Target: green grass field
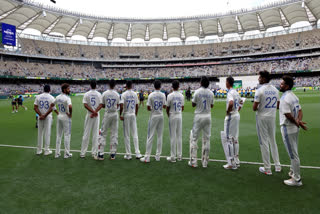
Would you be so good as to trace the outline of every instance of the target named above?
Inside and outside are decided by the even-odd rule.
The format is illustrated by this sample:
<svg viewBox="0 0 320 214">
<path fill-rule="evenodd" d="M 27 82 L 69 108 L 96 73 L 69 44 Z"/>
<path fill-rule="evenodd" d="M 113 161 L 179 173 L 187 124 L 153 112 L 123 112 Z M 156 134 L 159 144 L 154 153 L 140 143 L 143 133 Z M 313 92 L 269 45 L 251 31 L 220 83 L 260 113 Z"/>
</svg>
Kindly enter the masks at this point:
<svg viewBox="0 0 320 214">
<path fill-rule="evenodd" d="M 223 162 L 210 162 L 208 168 L 190 168 L 187 164 L 187 160 L 175 163 L 168 163 L 163 157 L 160 162 L 155 162 L 153 158 L 150 164 L 146 164 L 134 159 L 130 161 L 126 160 L 119 154 L 115 160 L 96 161 L 91 158 L 89 152 L 85 160 L 79 159 L 79 152 L 73 152 L 72 159 L 56 159 L 52 156 L 35 156 L 35 149 L 6 147 L 0 146 L 0 213 L 184 213 L 316 213 L 320 213 L 320 169 L 301 169 L 304 186 L 298 188 L 285 186 L 282 181 L 288 178 L 289 167 L 283 167 L 283 172 L 268 176 L 261 174 L 258 170 L 259 165 L 242 164 L 240 169 L 236 171 L 227 171 L 222 168 Z M 35 129 L 35 114 L 33 110 L 33 100 L 26 99 L 25 104 L 29 110 L 20 109 L 18 113 L 12 114 L 10 100 L 0 101 L 0 123 L 1 137 L 0 144 L 36 147 L 37 141 L 37 129 Z M 304 120 L 308 123 L 309 131 L 300 131 L 299 141 L 299 151 L 302 166 L 320 166 L 320 92 L 297 92 L 304 111 Z M 261 155 L 255 127 L 255 114 L 252 110 L 252 104 L 249 100 L 241 111 L 240 134 L 240 161 L 261 162 Z M 225 114 L 225 102 L 216 102 L 212 114 L 212 130 L 210 159 L 225 160 L 220 139 L 220 132 L 223 128 L 223 122 Z M 82 138 L 84 119 L 86 112 L 81 103 L 83 97 L 72 97 L 73 108 L 71 150 L 79 150 Z M 183 115 L 183 157 L 189 157 L 189 132 L 192 127 L 193 117 L 193 109 L 187 101 Z M 141 153 L 144 153 L 149 114 L 145 107 L 139 110 L 138 121 L 138 128 Z M 280 129 L 278 124 L 277 129 L 277 141 L 282 165 L 290 162 L 281 138 Z M 170 153 L 168 124 L 168 120 L 165 116 L 165 123 L 163 149 L 162 155 L 166 156 Z M 119 127 L 119 143 L 118 152 L 124 152 L 122 121 Z M 51 140 L 51 148 L 55 148 L 56 116 L 54 116 Z M 154 141 L 153 154 L 156 146 Z"/>
</svg>

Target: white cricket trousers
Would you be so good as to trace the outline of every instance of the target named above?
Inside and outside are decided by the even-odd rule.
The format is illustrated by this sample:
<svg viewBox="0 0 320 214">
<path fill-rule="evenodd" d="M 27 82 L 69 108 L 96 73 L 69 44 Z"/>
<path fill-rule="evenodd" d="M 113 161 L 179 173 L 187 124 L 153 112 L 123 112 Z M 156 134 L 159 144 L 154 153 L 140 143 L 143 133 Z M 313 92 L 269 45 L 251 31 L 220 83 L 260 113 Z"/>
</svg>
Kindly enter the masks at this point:
<svg viewBox="0 0 320 214">
<path fill-rule="evenodd" d="M 71 118 L 70 118 L 66 115 L 61 115 L 59 114 L 57 118 L 57 129 L 56 148 L 56 155 L 60 155 L 60 151 L 62 136 L 64 133 L 64 144 L 65 148 L 64 155 L 66 155 L 70 153 L 70 149 L 71 131 Z"/>
<path fill-rule="evenodd" d="M 299 129 L 297 129 L 298 131 L 292 132 L 290 127 L 289 129 L 288 126 L 282 124 L 281 129 L 282 138 L 291 161 L 291 166 L 290 168 L 293 173 L 293 178 L 297 181 L 299 181 L 301 179 L 300 172 L 300 161 L 298 153 L 298 142 Z"/>
<path fill-rule="evenodd" d="M 49 149 L 50 145 L 51 130 L 52 122 L 52 116 L 50 115 L 51 116 L 47 116 L 45 120 L 42 120 L 38 119 L 38 138 L 37 153 L 41 153 L 42 152 L 43 144 L 43 137 L 45 141 L 45 147 L 44 151 L 47 152 L 51 149 Z"/>
<path fill-rule="evenodd" d="M 99 112 L 97 117 L 95 117 L 91 118 L 90 115 L 92 115 L 87 113 L 84 124 L 84 131 L 82 140 L 81 151 L 80 155 L 84 157 L 86 153 L 88 148 L 90 135 L 92 130 L 92 155 L 96 155 L 97 154 L 98 146 L 99 126 L 100 122 L 100 117 Z"/>
<path fill-rule="evenodd" d="M 118 142 L 118 126 L 119 120 L 117 112 L 109 114 L 107 112 L 104 116 L 101 127 L 101 134 L 98 139 L 98 150 L 100 154 L 104 154 L 104 148 L 106 144 L 106 139 L 108 130 L 110 129 L 110 153 L 112 154 L 116 154 Z"/>
<path fill-rule="evenodd" d="M 158 115 L 154 116 L 150 116 L 148 124 L 148 131 L 147 136 L 146 149 L 145 158 L 150 158 L 151 153 L 152 149 L 153 138 L 154 138 L 156 131 L 157 133 L 157 143 L 156 156 L 160 156 L 162 152 L 163 135 L 163 131 L 164 123 L 163 115 Z"/>
<path fill-rule="evenodd" d="M 238 140 L 239 132 L 240 114 L 238 113 L 234 113 L 236 114 L 230 114 L 225 117 L 224 124 L 224 130 L 221 134 L 221 139 L 226 158 L 227 162 L 228 160 L 228 165 L 234 165 L 235 163 L 235 159 L 238 159 L 239 155 L 239 144 Z"/>
<path fill-rule="evenodd" d="M 261 151 L 263 163 L 264 163 L 264 167 L 267 171 L 271 169 L 270 155 L 270 149 L 272 151 L 271 152 L 272 158 L 275 164 L 275 166 L 280 166 L 279 156 L 278 149 L 276 142 L 275 131 L 276 133 L 276 119 L 277 118 L 256 116 L 256 125 L 257 133 Z"/>
<path fill-rule="evenodd" d="M 211 128 L 211 115 L 209 114 L 202 115 L 200 114 L 196 114 L 194 118 L 193 127 L 190 133 L 190 160 L 193 165 L 197 165 L 197 151 L 198 147 L 197 143 L 199 136 L 202 130 L 202 163 L 203 165 L 207 165 L 209 160 L 210 144 Z"/>
<path fill-rule="evenodd" d="M 178 156 L 178 158 L 181 158 L 182 156 L 182 118 L 181 114 L 175 115 L 176 114 L 171 114 L 169 118 L 169 131 L 170 135 L 171 153 L 171 158 L 174 159 Z"/>
<path fill-rule="evenodd" d="M 137 128 L 136 117 L 134 114 L 129 114 L 131 115 L 124 115 L 123 128 L 124 138 L 126 154 L 127 156 L 131 156 L 130 136 L 130 132 L 131 132 L 134 144 L 135 150 L 136 155 L 140 154 L 139 145 Z"/>
</svg>

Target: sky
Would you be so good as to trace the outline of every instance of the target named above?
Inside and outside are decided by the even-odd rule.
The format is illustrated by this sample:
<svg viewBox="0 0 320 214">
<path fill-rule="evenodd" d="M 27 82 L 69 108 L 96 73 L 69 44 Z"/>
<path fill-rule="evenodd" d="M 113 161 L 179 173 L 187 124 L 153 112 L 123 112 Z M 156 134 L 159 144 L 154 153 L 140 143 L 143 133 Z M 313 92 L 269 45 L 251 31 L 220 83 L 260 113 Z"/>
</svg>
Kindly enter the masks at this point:
<svg viewBox="0 0 320 214">
<path fill-rule="evenodd" d="M 219 13 L 243 8 L 250 8 L 276 1 L 274 0 L 156 0 L 90 0 L 56 0 L 56 4 L 51 3 L 50 0 L 33 0 L 36 2 L 40 2 L 44 4 L 74 11 L 108 17 L 153 18 L 175 17 L 188 16 Z"/>
</svg>

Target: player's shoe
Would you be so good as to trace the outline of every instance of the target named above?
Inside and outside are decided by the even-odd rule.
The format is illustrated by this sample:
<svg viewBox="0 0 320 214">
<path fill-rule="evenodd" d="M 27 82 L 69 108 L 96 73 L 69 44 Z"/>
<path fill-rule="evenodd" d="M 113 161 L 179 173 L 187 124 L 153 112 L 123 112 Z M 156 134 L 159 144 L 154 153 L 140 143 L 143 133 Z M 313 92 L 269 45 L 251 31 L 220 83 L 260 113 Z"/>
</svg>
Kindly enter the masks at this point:
<svg viewBox="0 0 320 214">
<path fill-rule="evenodd" d="M 115 160 L 116 154 L 110 154 L 110 158 L 111 160 Z"/>
<path fill-rule="evenodd" d="M 46 151 L 45 151 L 44 155 L 47 156 L 52 154 L 52 151 L 50 150 Z"/>
<path fill-rule="evenodd" d="M 150 163 L 150 158 L 149 158 L 145 156 L 145 157 L 140 158 L 140 161 L 146 163 Z"/>
<path fill-rule="evenodd" d="M 131 155 L 124 155 L 124 159 L 129 160 L 131 160 L 132 159 Z"/>
<path fill-rule="evenodd" d="M 207 168 L 208 164 L 208 161 L 202 161 L 202 166 L 203 168 Z"/>
<path fill-rule="evenodd" d="M 293 171 L 291 169 L 288 174 L 289 176 L 289 177 L 293 178 Z"/>
<path fill-rule="evenodd" d="M 264 174 L 267 175 L 272 175 L 272 171 L 271 170 L 267 170 L 263 167 L 259 167 L 259 171 Z"/>
<path fill-rule="evenodd" d="M 59 154 L 55 154 L 55 158 L 58 158 L 62 155 Z"/>
<path fill-rule="evenodd" d="M 12 111 L 12 113 L 15 113 L 15 111 Z"/>
<path fill-rule="evenodd" d="M 38 152 L 37 151 L 36 155 L 41 155 L 42 153 L 42 151 Z"/>
<path fill-rule="evenodd" d="M 17 113 L 18 111 L 19 110 L 14 111 Z"/>
<path fill-rule="evenodd" d="M 177 160 L 180 161 L 182 161 L 182 157 L 180 156 L 178 156 Z"/>
<path fill-rule="evenodd" d="M 81 160 L 82 159 L 85 159 L 85 155 L 80 155 Z"/>
<path fill-rule="evenodd" d="M 191 167 L 195 168 L 198 167 L 197 162 L 196 164 L 192 164 L 191 161 L 188 161 L 188 165 Z"/>
<path fill-rule="evenodd" d="M 173 163 L 177 162 L 176 161 L 176 159 L 171 157 L 167 157 L 167 161 Z"/>
<path fill-rule="evenodd" d="M 284 184 L 288 185 L 289 186 L 302 186 L 303 184 L 302 185 L 302 180 L 301 179 L 298 181 L 297 181 L 293 178 L 291 178 L 287 180 L 284 180 Z"/>
<path fill-rule="evenodd" d="M 238 157 L 235 158 L 235 163 L 238 169 L 240 166 L 240 161 Z"/>
<path fill-rule="evenodd" d="M 64 156 L 65 159 L 71 158 L 72 156 L 72 154 L 70 153 L 66 153 Z"/>
<path fill-rule="evenodd" d="M 102 160 L 100 161 L 104 160 L 104 155 L 102 154 L 98 154 L 98 160 Z"/>
<path fill-rule="evenodd" d="M 136 154 L 136 159 L 138 159 L 142 158 L 142 155 L 139 153 Z"/>
<path fill-rule="evenodd" d="M 25 110 L 27 110 L 27 107 L 25 107 Z"/>
<path fill-rule="evenodd" d="M 160 161 L 160 156 L 158 155 L 156 155 L 155 158 L 156 161 Z"/>
<path fill-rule="evenodd" d="M 237 168 L 237 166 L 236 165 L 232 165 L 226 164 L 222 166 L 224 167 L 222 168 L 229 170 L 236 170 Z"/>
<path fill-rule="evenodd" d="M 282 171 L 281 166 L 275 166 L 275 172 L 281 172 Z"/>
</svg>

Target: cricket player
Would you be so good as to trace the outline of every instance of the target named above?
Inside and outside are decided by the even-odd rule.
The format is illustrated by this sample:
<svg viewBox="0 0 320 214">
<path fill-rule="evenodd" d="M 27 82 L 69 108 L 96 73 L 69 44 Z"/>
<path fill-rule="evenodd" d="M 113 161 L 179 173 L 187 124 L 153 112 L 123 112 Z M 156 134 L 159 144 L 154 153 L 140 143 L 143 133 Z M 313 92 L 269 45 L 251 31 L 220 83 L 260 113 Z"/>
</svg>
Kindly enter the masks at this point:
<svg viewBox="0 0 320 214">
<path fill-rule="evenodd" d="M 23 105 L 24 99 L 22 95 L 19 95 L 18 100 L 17 98 L 18 102 L 18 107 L 17 108 L 21 107 L 20 106 L 26 110 L 28 110 L 26 109 L 28 108 Z"/>
<path fill-rule="evenodd" d="M 157 133 L 157 146 L 155 159 L 156 161 L 160 161 L 160 156 L 162 151 L 163 135 L 163 125 L 164 127 L 163 119 L 164 121 L 163 115 L 163 111 L 166 107 L 166 99 L 165 94 L 160 91 L 161 85 L 161 84 L 160 80 L 155 80 L 154 85 L 155 91 L 151 93 L 148 97 L 147 106 L 148 111 L 152 111 L 151 112 L 148 124 L 148 130 L 146 146 L 146 152 L 144 157 L 139 160 L 142 162 L 146 162 L 146 163 L 150 162 L 150 158 L 152 147 L 153 138 L 154 138 L 156 131 Z"/>
<path fill-rule="evenodd" d="M 136 155 L 136 159 L 140 159 L 141 158 L 141 154 L 139 148 L 138 134 L 137 130 L 136 117 L 138 113 L 139 105 L 138 97 L 136 93 L 132 90 L 132 81 L 127 81 L 126 85 L 127 91 L 125 92 L 121 95 L 120 104 L 120 118 L 123 122 L 123 126 L 124 138 L 126 153 L 124 157 L 124 159 L 131 160 L 132 158 L 131 154 L 130 139 L 130 132 L 132 132 L 132 134 L 135 150 Z"/>
<path fill-rule="evenodd" d="M 214 100 L 212 91 L 208 89 L 209 84 L 209 80 L 206 76 L 202 76 L 200 82 L 202 87 L 196 90 L 192 100 L 192 107 L 196 107 L 193 125 L 193 127 L 190 133 L 190 160 L 187 164 L 192 167 L 197 167 L 197 150 L 198 148 L 197 141 L 202 130 L 202 165 L 205 169 L 207 167 L 209 159 L 210 146 L 211 126 L 211 108 L 213 108 Z"/>
<path fill-rule="evenodd" d="M 45 84 L 44 89 L 44 93 L 41 94 L 36 97 L 34 104 L 34 109 L 35 111 L 38 115 L 38 141 L 37 150 L 36 154 L 38 155 L 42 154 L 43 143 L 43 139 L 44 137 L 45 141 L 44 155 L 48 155 L 52 154 L 52 152 L 49 147 L 50 147 L 51 128 L 52 124 L 52 108 L 50 108 L 51 105 L 54 101 L 55 100 L 53 96 L 49 94 L 50 92 L 50 86 Z"/>
<path fill-rule="evenodd" d="M 280 118 L 280 122 L 282 138 L 285 145 L 287 151 L 291 160 L 291 165 L 289 175 L 291 178 L 287 180 L 283 180 L 285 184 L 291 186 L 302 186 L 302 182 L 300 172 L 300 161 L 298 153 L 298 141 L 299 129 L 300 127 L 307 131 L 306 123 L 302 121 L 303 114 L 302 109 L 299 103 L 299 100 L 295 94 L 291 90 L 294 84 L 293 78 L 289 76 L 283 76 L 280 85 L 280 91 L 283 92 L 280 101 L 280 106 L 279 110 Z"/>
<path fill-rule="evenodd" d="M 101 103 L 101 99 L 102 97 L 100 93 L 96 90 L 96 81 L 94 80 L 90 82 L 90 84 L 91 90 L 85 93 L 83 99 L 83 104 L 87 111 L 84 124 L 84 131 L 82 141 L 80 156 L 80 158 L 85 158 L 86 153 L 88 148 L 90 134 L 91 134 L 92 131 L 92 157 L 94 157 L 94 159 L 98 159 L 98 150 L 97 152 L 98 143 L 99 129 L 100 117 L 99 112 L 95 111 Z"/>
<path fill-rule="evenodd" d="M 57 96 L 55 100 L 51 105 L 52 109 L 55 105 L 58 105 L 59 115 L 58 113 L 57 122 L 57 128 L 56 147 L 55 158 L 59 158 L 61 154 L 60 155 L 60 151 L 62 136 L 64 133 L 64 143 L 65 149 L 64 154 L 64 158 L 70 158 L 73 156 L 70 152 L 71 129 L 72 107 L 72 105 L 71 100 L 69 96 L 70 92 L 70 88 L 69 84 L 65 83 L 61 85 L 61 89 L 62 93 L 58 96 Z"/>
<path fill-rule="evenodd" d="M 279 107 L 279 93 L 277 89 L 273 85 L 269 84 L 270 79 L 270 75 L 268 71 L 261 71 L 259 74 L 259 84 L 262 86 L 256 91 L 254 99 L 253 111 L 256 111 L 256 123 L 257 133 L 261 151 L 264 167 L 259 167 L 259 171 L 267 175 L 272 175 L 270 159 L 270 149 L 273 160 L 275 164 L 275 172 L 281 172 L 281 167 L 279 159 L 278 147 L 277 147 L 275 134 L 276 128 L 276 112 Z"/>
<path fill-rule="evenodd" d="M 11 102 L 12 106 L 12 113 L 18 112 L 17 99 L 14 97 L 12 97 L 12 104 Z M 15 109 L 17 110 L 14 110 Z"/>
<path fill-rule="evenodd" d="M 179 81 L 175 80 L 172 84 L 173 92 L 168 95 L 167 100 L 167 107 L 166 111 L 169 118 L 169 127 L 170 137 L 171 153 L 170 157 L 166 157 L 169 162 L 176 162 L 176 159 L 181 162 L 182 158 L 182 112 L 184 109 L 184 98 L 183 94 L 178 91 L 179 89 Z"/>
<path fill-rule="evenodd" d="M 114 160 L 116 155 L 118 143 L 118 125 L 119 121 L 118 114 L 118 109 L 120 101 L 120 97 L 118 93 L 115 89 L 116 82 L 113 78 L 109 83 L 109 90 L 105 91 L 102 96 L 102 102 L 96 111 L 96 112 L 100 110 L 101 108 L 105 108 L 105 112 L 101 127 L 101 133 L 98 138 L 98 159 L 100 160 L 104 160 L 104 148 L 106 144 L 106 139 L 108 130 L 110 129 L 110 157 L 113 161 Z"/>
<path fill-rule="evenodd" d="M 240 115 L 238 111 L 240 110 L 243 103 L 237 91 L 233 87 L 234 81 L 233 77 L 229 76 L 226 80 L 226 86 L 228 90 L 226 104 L 226 116 L 224 122 L 224 130 L 221 134 L 221 139 L 223 147 L 226 157 L 228 163 L 222 166 L 226 169 L 236 169 L 240 166 L 239 155 L 239 144 L 238 140 L 239 130 Z"/>
</svg>

